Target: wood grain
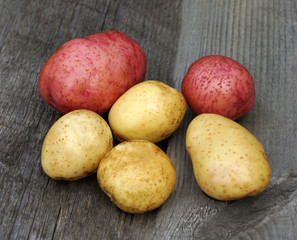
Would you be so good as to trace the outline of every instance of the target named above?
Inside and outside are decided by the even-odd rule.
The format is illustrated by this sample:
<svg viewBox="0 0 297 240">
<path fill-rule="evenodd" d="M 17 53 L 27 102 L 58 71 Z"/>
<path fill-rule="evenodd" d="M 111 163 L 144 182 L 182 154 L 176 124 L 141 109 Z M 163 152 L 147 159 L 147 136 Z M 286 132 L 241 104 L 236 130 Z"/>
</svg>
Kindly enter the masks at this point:
<svg viewBox="0 0 297 240">
<path fill-rule="evenodd" d="M 297 239 L 297 169 L 296 165 L 297 115 L 296 101 L 297 83 L 297 2 L 293 0 L 251 0 L 174 0 L 170 1 L 128 0 L 66 0 L 39 1 L 35 0 L 0 0 L 0 151 L 0 227 L 1 239 L 229 239 Z M 49 179 L 43 172 L 40 165 L 40 152 L 44 136 L 50 127 L 61 115 L 45 103 L 38 94 L 37 80 L 40 69 L 48 57 L 67 40 L 107 30 L 116 30 L 124 32 L 136 40 L 147 54 L 148 66 L 145 80 L 158 79 L 180 90 L 181 81 L 191 63 L 204 55 L 219 54 L 231 57 L 243 64 L 253 76 L 256 88 L 256 102 L 252 111 L 237 121 L 253 133 L 263 144 L 273 171 L 271 183 L 265 192 L 258 196 L 231 202 L 218 202 L 204 195 L 195 181 L 190 160 L 185 150 L 185 130 L 195 115 L 188 109 L 180 128 L 168 139 L 159 144 L 171 158 L 177 170 L 177 183 L 173 193 L 165 204 L 155 211 L 139 215 L 127 214 L 116 208 L 99 187 L 94 176 L 74 182 L 60 182 Z"/>
</svg>

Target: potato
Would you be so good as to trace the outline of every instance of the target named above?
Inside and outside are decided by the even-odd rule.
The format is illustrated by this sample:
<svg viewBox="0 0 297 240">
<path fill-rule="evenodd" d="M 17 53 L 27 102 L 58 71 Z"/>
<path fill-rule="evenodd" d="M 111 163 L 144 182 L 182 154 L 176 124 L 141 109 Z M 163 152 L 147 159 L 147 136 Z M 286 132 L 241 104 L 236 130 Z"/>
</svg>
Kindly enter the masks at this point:
<svg viewBox="0 0 297 240">
<path fill-rule="evenodd" d="M 45 63 L 40 72 L 38 82 L 39 91 L 42 98 L 50 105 L 63 114 L 76 109 L 88 109 L 96 112 L 102 114 L 108 111 L 117 98 L 134 85 L 140 82 L 144 79 L 146 71 L 146 57 L 143 50 L 133 39 L 122 33 L 114 31 L 106 31 L 81 38 L 73 39 L 62 45 Z"/>
<path fill-rule="evenodd" d="M 271 177 L 271 169 L 266 156 L 262 145 L 251 133 L 242 126 L 232 120 L 216 114 L 201 114 L 192 120 L 188 127 L 186 135 L 186 149 L 192 161 L 195 176 L 198 183 L 202 190 L 208 195 L 218 200 L 233 200 L 256 195 L 264 191 L 268 185 Z"/>
<path fill-rule="evenodd" d="M 173 191 L 176 181 L 176 171 L 170 159 L 161 149 L 151 142 L 144 140 L 131 140 L 120 143 L 107 153 L 100 163 L 98 168 L 97 175 L 98 182 L 101 188 L 111 199 L 115 205 L 124 211 L 130 213 L 142 213 L 156 209 L 165 202 Z"/>
<path fill-rule="evenodd" d="M 57 180 L 74 180 L 86 177 L 96 172 L 99 163 L 107 151 L 109 151 L 113 146 L 113 142 L 112 133 L 106 121 L 100 116 L 94 112 L 87 110 L 78 110 L 68 113 L 57 120 L 49 130 L 44 140 L 41 153 L 41 162 L 44 172 L 50 177 Z"/>
<path fill-rule="evenodd" d="M 110 126 L 116 139 L 120 141 L 135 139 L 144 139 L 156 143 L 170 136 L 179 126 L 184 116 L 186 109 L 186 102 L 182 94 L 177 90 L 159 81 L 151 80 L 135 85 L 119 98 L 111 108 L 108 117 Z"/>
<path fill-rule="evenodd" d="M 191 65 L 186 74 L 182 82 L 182 92 L 189 106 L 197 115 L 203 113 L 215 113 L 229 118 L 233 120 L 237 119 L 250 111 L 254 105 L 255 99 L 255 91 L 254 82 L 249 72 L 238 62 L 228 57 L 216 55 L 201 57 Z"/>
</svg>

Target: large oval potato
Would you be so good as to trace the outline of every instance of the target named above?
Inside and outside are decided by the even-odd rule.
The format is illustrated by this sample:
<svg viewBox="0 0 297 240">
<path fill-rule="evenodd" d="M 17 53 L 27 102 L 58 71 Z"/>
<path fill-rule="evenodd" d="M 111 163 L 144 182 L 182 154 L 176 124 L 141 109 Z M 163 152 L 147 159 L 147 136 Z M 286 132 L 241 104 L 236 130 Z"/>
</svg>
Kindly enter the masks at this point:
<svg viewBox="0 0 297 240">
<path fill-rule="evenodd" d="M 271 169 L 264 151 L 262 144 L 247 130 L 242 126 L 235 122 L 225 117 L 215 114 L 202 114 L 194 118 L 188 127 L 186 137 L 186 148 L 189 155 L 192 160 L 194 172 L 197 181 L 202 190 L 208 195 L 219 200 L 233 200 L 256 195 L 265 190 L 269 183 L 271 176 Z"/>
<path fill-rule="evenodd" d="M 146 56 L 143 50 L 138 43 L 124 33 L 113 31 L 106 31 L 80 38 L 73 39 L 63 44 L 45 63 L 40 72 L 38 80 L 38 86 L 41 97 L 50 105 L 63 114 L 78 109 L 86 109 L 94 111 L 100 114 L 107 112 L 115 101 L 126 91 L 131 87 L 144 79 L 146 71 Z"/>
<path fill-rule="evenodd" d="M 94 112 L 87 110 L 78 110 L 68 113 L 57 120 L 49 130 L 44 140 L 41 153 L 41 161 L 42 167 L 46 174 L 50 177 L 57 180 L 74 180 L 86 177 L 96 172 L 99 163 L 107 151 L 111 149 L 113 145 L 112 133 L 106 121 L 100 116 Z"/>
<path fill-rule="evenodd" d="M 137 84 L 131 88 L 119 98 L 111 108 L 108 117 L 110 126 L 116 139 L 120 141 L 135 139 L 144 139 L 156 143 L 170 136 L 179 126 L 184 116 L 186 109 L 186 101 L 181 93 L 177 90 L 159 81 L 151 80 Z"/>
<path fill-rule="evenodd" d="M 131 140 L 120 143 L 107 153 L 100 163 L 98 168 L 97 175 L 98 182 L 102 190 L 110 197 L 114 204 L 124 211 L 131 213 L 142 213 L 156 209 L 160 206 L 167 200 L 174 188 L 176 181 L 176 171 L 169 157 L 156 145 L 146 140 Z"/>
</svg>

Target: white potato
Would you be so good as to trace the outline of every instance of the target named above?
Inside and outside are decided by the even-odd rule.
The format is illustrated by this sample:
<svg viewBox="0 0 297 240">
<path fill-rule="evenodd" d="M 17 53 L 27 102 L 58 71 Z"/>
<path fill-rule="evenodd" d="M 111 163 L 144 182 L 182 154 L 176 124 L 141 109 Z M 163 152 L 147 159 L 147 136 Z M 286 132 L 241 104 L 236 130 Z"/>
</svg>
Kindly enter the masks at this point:
<svg viewBox="0 0 297 240">
<path fill-rule="evenodd" d="M 87 110 L 75 110 L 63 116 L 55 122 L 48 132 L 44 140 L 41 153 L 41 162 L 44 172 L 50 177 L 57 180 L 74 180 L 86 177 L 96 172 L 99 163 L 103 156 L 113 147 L 113 142 L 112 133 L 106 121 L 100 116 L 94 112 Z"/>
<path fill-rule="evenodd" d="M 120 141 L 135 139 L 144 139 L 156 143 L 170 136 L 179 126 L 184 116 L 186 109 L 186 102 L 182 94 L 177 90 L 159 81 L 149 80 L 135 85 L 122 95 L 114 104 L 110 110 L 108 118 L 110 126 L 116 139 Z"/>
<path fill-rule="evenodd" d="M 98 168 L 97 175 L 98 182 L 102 190 L 110 197 L 114 204 L 124 211 L 131 213 L 142 213 L 156 209 L 165 202 L 173 191 L 176 181 L 176 171 L 169 157 L 156 145 L 146 140 L 131 140 L 120 143 L 107 153 L 100 163 Z"/>
<path fill-rule="evenodd" d="M 268 185 L 271 177 L 271 169 L 262 145 L 251 133 L 242 126 L 235 122 L 225 117 L 215 114 L 202 114 L 194 118 L 188 127 L 186 137 L 186 148 L 192 160 L 194 172 L 197 181 L 202 190 L 208 195 L 219 200 L 233 200 L 256 195 L 264 191 Z"/>
</svg>

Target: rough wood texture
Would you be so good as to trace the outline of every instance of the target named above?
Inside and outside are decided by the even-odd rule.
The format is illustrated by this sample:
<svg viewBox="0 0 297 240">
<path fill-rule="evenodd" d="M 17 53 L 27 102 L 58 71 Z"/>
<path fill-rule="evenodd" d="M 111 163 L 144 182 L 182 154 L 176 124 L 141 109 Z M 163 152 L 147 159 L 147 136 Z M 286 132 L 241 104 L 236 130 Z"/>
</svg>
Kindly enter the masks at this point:
<svg viewBox="0 0 297 240">
<path fill-rule="evenodd" d="M 297 0 L 220 0 L 183 0 L 162 1 L 140 0 L 89 0 L 85 1 L 71 0 L 40 1 L 36 0 L 0 0 L 0 151 L 0 227 L 1 239 L 229 239 L 297 239 L 297 169 L 296 165 L 297 115 L 296 101 L 297 97 Z M 51 108 L 40 98 L 37 87 L 38 74 L 46 59 L 62 44 L 70 39 L 95 33 L 105 30 L 117 30 L 127 33 L 141 45 L 147 54 L 148 64 L 146 79 L 158 79 L 178 89 L 189 65 L 200 56 L 211 54 L 221 54 L 234 58 L 243 64 L 253 75 L 256 87 L 256 102 L 253 110 L 238 121 L 256 135 L 265 147 L 273 172 L 271 183 L 266 191 L 259 196 L 232 202 L 220 202 L 209 198 L 201 192 L 194 178 L 190 160 L 185 150 L 185 133 L 187 126 L 194 116 L 189 109 L 178 131 L 166 141 L 160 144 L 172 159 L 177 171 L 177 184 L 169 200 L 160 208 L 152 212 L 140 215 L 127 214 L 116 208 L 98 187 L 95 176 L 73 182 L 60 182 L 49 179 L 43 172 L 40 165 L 40 152 L 43 139 L 49 128 L 61 115 Z"/>
</svg>

